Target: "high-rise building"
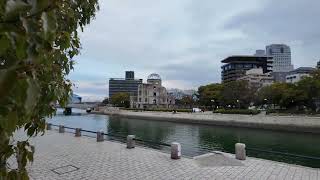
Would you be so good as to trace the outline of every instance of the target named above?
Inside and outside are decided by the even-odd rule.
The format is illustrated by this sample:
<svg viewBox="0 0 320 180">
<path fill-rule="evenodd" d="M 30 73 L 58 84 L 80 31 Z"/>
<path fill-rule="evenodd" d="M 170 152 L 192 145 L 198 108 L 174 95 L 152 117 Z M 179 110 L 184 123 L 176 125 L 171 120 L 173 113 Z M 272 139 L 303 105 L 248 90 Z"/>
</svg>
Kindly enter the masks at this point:
<svg viewBox="0 0 320 180">
<path fill-rule="evenodd" d="M 273 72 L 288 72 L 293 70 L 293 66 L 291 63 L 291 52 L 290 47 L 284 44 L 272 44 L 267 46 L 266 47 L 266 55 L 270 57 L 273 57 L 273 69 L 272 67 Z"/>
<path fill-rule="evenodd" d="M 252 69 L 261 68 L 264 74 L 265 73 L 272 72 L 272 57 L 262 56 L 230 56 L 220 62 L 225 63 L 221 68 L 222 70 L 221 74 L 222 78 L 222 82 L 226 82 L 235 81 L 245 75 L 248 70 Z"/>
<path fill-rule="evenodd" d="M 134 79 L 134 72 L 132 71 L 126 71 L 125 74 L 125 78 L 110 78 L 109 81 L 109 97 L 111 97 L 115 94 L 120 92 L 129 93 L 130 96 L 137 96 L 138 88 L 139 85 L 142 84 L 143 79 Z"/>
<path fill-rule="evenodd" d="M 316 68 L 319 69 L 320 69 L 320 59 L 317 63 L 317 64 Z"/>
</svg>

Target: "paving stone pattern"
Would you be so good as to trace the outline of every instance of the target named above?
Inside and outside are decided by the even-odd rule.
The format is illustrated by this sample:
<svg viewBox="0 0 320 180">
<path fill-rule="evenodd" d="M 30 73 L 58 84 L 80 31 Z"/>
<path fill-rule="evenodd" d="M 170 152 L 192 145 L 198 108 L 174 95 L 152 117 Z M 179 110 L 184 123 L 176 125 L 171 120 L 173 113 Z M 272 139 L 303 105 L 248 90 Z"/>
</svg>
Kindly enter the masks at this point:
<svg viewBox="0 0 320 180">
<path fill-rule="evenodd" d="M 316 169 L 253 158 L 248 158 L 240 163 L 244 164 L 240 166 L 207 166 L 199 165 L 195 159 L 185 158 L 178 160 L 172 160 L 168 154 L 151 149 L 141 147 L 137 147 L 133 149 L 127 149 L 125 144 L 107 141 L 101 142 L 96 142 L 96 139 L 87 137 L 74 137 L 74 135 L 68 133 L 60 134 L 54 131 L 48 131 L 45 135 L 32 139 L 32 143 L 36 145 L 35 161 L 27 167 L 32 180 L 51 180 L 104 179 L 121 180 L 130 179 L 134 180 L 161 179 L 167 180 L 174 179 L 194 179 L 198 180 L 213 179 L 257 179 L 261 180 L 266 179 L 278 179 L 311 180 L 320 179 L 320 169 Z M 57 174 L 54 170 L 59 170 Z"/>
</svg>

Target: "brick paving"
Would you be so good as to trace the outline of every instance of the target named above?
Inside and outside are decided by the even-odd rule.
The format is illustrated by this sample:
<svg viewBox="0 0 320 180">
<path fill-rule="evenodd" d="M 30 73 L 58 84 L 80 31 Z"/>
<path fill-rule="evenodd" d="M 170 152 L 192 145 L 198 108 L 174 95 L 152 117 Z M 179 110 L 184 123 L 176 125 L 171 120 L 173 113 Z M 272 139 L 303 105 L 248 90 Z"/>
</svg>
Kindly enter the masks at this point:
<svg viewBox="0 0 320 180">
<path fill-rule="evenodd" d="M 146 148 L 141 147 L 137 147 L 133 149 L 127 149 L 125 144 L 107 141 L 101 142 L 96 142 L 96 139 L 87 137 L 76 137 L 68 133 L 60 134 L 55 131 L 48 131 L 45 135 L 32 139 L 32 144 L 36 144 L 35 161 L 27 167 L 32 180 L 54 180 L 99 179 L 110 179 L 114 180 L 137 179 L 163 179 L 167 180 L 174 179 L 194 179 L 198 180 L 205 179 L 257 179 L 261 180 L 266 179 L 288 179 L 311 180 L 320 179 L 320 169 L 316 169 L 265 160 L 253 158 L 247 158 L 247 160 L 241 162 L 243 166 L 207 166 L 199 165 L 195 159 L 187 158 L 182 158 L 179 160 L 171 160 L 169 154 Z M 233 158 L 229 153 L 223 155 Z"/>
</svg>

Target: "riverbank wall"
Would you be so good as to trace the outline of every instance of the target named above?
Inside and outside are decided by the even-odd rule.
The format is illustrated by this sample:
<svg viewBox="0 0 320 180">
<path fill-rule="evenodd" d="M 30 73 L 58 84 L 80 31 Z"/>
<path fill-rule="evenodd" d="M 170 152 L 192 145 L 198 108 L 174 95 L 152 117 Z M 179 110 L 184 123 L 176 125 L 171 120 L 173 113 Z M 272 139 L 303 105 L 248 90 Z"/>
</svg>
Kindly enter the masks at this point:
<svg viewBox="0 0 320 180">
<path fill-rule="evenodd" d="M 235 127 L 250 128 L 271 130 L 275 130 L 295 132 L 300 132 L 315 133 L 320 134 L 320 117 L 296 116 L 278 116 L 261 114 L 257 115 L 247 115 L 225 114 L 213 114 L 212 112 L 198 113 L 175 113 L 175 114 L 168 112 L 138 112 L 123 110 L 118 110 L 110 111 L 101 109 L 100 111 L 95 111 L 92 113 L 103 114 L 113 116 L 119 116 L 127 118 L 149 120 L 162 121 L 194 124 L 209 125 L 224 126 Z"/>
</svg>

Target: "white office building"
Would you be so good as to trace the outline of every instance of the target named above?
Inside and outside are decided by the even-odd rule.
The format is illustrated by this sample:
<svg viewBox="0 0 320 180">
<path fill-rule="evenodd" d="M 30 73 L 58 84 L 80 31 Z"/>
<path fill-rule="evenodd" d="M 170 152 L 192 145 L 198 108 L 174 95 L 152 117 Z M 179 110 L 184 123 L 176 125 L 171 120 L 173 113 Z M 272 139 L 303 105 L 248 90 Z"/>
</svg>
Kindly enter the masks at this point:
<svg viewBox="0 0 320 180">
<path fill-rule="evenodd" d="M 290 47 L 284 44 L 272 44 L 267 46 L 266 47 L 266 55 L 269 56 L 273 57 L 273 72 L 289 72 L 293 70 L 293 66 L 291 63 L 291 52 Z"/>
<path fill-rule="evenodd" d="M 303 77 L 306 77 L 311 76 L 309 75 L 317 69 L 310 67 L 301 67 L 299 68 L 298 68 L 294 70 L 289 72 L 289 73 L 286 77 L 286 82 L 289 83 L 295 83 L 300 81 Z"/>
</svg>

